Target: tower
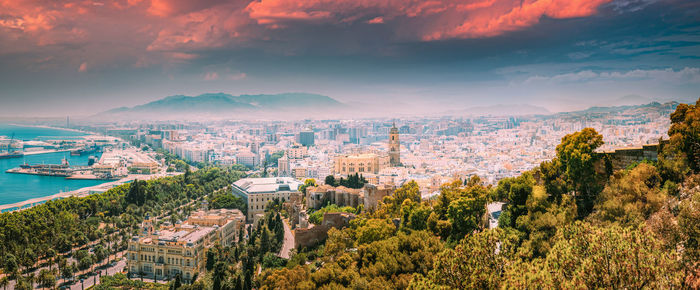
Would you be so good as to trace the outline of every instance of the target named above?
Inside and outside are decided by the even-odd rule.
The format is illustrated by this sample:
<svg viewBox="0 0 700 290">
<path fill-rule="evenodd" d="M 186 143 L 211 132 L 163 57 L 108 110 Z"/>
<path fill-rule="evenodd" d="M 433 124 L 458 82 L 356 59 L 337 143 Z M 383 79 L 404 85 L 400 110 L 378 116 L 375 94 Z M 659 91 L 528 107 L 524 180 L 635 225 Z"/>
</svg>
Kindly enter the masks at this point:
<svg viewBox="0 0 700 290">
<path fill-rule="evenodd" d="M 396 127 L 394 123 L 389 133 L 389 150 L 390 166 L 398 166 L 401 164 L 400 159 L 400 150 L 399 131 L 397 127 Z"/>
</svg>

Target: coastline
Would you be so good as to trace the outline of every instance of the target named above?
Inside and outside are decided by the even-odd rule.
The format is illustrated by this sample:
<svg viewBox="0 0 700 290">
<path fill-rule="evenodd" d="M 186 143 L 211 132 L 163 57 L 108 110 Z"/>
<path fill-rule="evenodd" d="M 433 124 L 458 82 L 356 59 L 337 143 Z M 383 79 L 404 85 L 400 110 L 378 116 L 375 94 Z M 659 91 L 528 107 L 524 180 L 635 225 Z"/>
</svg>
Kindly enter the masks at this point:
<svg viewBox="0 0 700 290">
<path fill-rule="evenodd" d="M 77 129 L 66 128 L 50 126 L 46 125 L 39 125 L 25 124 L 11 123 L 7 123 L 7 125 L 21 127 L 27 127 L 40 128 L 47 129 L 60 130 L 73 132 L 80 133 L 88 135 L 96 135 L 95 133 L 81 130 Z"/>
<path fill-rule="evenodd" d="M 175 176 L 183 174 L 185 173 L 173 172 L 171 173 L 162 173 L 150 175 L 130 175 L 124 178 L 92 186 L 82 188 L 71 191 L 59 193 L 47 196 L 34 198 L 14 203 L 0 205 L 0 214 L 4 213 L 24 210 L 51 200 L 60 199 L 71 197 L 82 197 L 97 193 L 101 193 L 118 186 L 131 182 L 136 179 L 141 180 L 149 180 L 159 178 Z"/>
</svg>

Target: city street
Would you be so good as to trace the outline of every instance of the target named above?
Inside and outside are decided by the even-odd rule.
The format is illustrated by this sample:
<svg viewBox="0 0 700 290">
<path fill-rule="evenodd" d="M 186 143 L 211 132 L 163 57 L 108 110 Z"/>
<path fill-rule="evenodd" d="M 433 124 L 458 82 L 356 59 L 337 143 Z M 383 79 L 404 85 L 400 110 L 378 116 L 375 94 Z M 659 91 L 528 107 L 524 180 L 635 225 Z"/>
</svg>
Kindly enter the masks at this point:
<svg viewBox="0 0 700 290">
<path fill-rule="evenodd" d="M 287 259 L 289 259 L 291 250 L 294 248 L 294 238 L 287 220 L 283 220 L 284 232 L 285 230 L 283 244 L 281 250 L 279 254 L 279 257 Z"/>
</svg>

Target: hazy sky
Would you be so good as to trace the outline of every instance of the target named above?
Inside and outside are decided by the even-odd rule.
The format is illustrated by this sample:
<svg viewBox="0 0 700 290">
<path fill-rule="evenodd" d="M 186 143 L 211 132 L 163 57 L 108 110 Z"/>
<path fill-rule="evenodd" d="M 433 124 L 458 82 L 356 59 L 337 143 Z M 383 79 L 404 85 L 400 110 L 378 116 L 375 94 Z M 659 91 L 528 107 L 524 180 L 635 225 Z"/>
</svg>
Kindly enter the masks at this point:
<svg viewBox="0 0 700 290">
<path fill-rule="evenodd" d="M 231 0 L 0 0 L 0 116 L 91 114 L 115 107 L 136 105 L 174 94 L 195 95 L 208 92 L 251 93 L 307 92 L 324 94 L 341 101 L 460 108 L 502 103 L 543 105 L 551 110 L 566 110 L 601 104 L 632 94 L 652 99 L 697 100 L 700 90 L 700 1 L 608 0 L 426 0 Z"/>
</svg>

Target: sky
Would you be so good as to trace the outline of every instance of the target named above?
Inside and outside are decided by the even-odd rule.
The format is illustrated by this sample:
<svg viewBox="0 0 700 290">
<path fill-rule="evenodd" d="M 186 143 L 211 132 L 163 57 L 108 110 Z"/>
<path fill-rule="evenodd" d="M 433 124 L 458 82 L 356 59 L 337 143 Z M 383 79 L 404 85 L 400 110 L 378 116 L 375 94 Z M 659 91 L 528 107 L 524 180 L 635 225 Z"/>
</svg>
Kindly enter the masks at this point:
<svg viewBox="0 0 700 290">
<path fill-rule="evenodd" d="M 48 116 L 87 115 L 122 106 L 134 106 L 175 94 L 194 95 L 213 92 L 236 94 L 303 92 L 323 94 L 343 102 L 376 106 L 394 105 L 423 110 L 455 109 L 498 104 L 533 104 L 555 111 L 575 110 L 595 105 L 610 105 L 621 99 L 631 103 L 646 100 L 696 100 L 700 95 L 700 1 L 602 0 L 299 0 L 0 0 L 0 116 Z"/>
</svg>

